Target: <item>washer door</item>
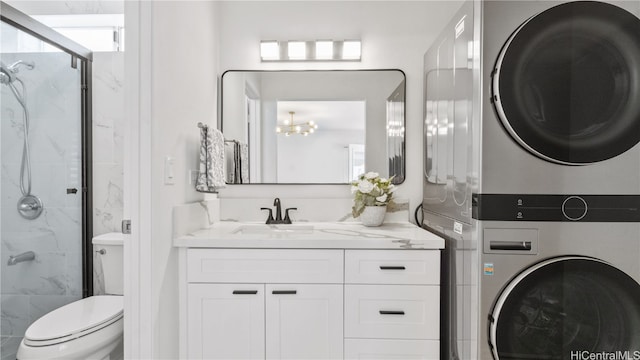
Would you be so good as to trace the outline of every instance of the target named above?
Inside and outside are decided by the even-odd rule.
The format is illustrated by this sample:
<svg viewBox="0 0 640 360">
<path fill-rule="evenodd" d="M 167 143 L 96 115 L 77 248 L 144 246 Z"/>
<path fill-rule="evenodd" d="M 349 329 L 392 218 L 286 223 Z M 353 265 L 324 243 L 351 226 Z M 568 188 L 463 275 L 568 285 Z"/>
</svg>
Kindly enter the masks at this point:
<svg viewBox="0 0 640 360">
<path fill-rule="evenodd" d="M 529 19 L 514 32 L 502 49 L 493 73 L 492 98 L 497 113 L 505 128 L 518 143 L 533 154 L 548 161 L 569 165 L 582 165 L 612 158 L 628 150 L 640 141 L 640 38 L 640 19 L 625 10 L 610 4 L 588 1 L 577 1 L 556 6 Z"/>
<path fill-rule="evenodd" d="M 508 284 L 497 300 L 490 318 L 490 342 L 494 359 L 565 359 L 578 358 L 576 354 L 628 351 L 631 356 L 640 355 L 640 285 L 625 273 L 604 262 L 592 258 L 571 256 L 549 259 L 524 271 Z"/>
</svg>

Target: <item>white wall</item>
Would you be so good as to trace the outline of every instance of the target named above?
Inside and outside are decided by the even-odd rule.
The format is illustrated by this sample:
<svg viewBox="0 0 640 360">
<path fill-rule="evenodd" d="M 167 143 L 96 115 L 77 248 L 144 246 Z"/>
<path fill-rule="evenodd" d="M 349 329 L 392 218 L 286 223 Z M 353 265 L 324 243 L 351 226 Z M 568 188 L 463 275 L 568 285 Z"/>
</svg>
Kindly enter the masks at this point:
<svg viewBox="0 0 640 360">
<path fill-rule="evenodd" d="M 277 182 L 282 183 L 345 183 L 349 181 L 348 175 L 349 153 L 348 144 L 362 144 L 364 140 L 362 131 L 323 131 L 305 137 L 301 136 L 277 136 Z"/>
<path fill-rule="evenodd" d="M 296 2 L 256 1 L 220 2 L 220 43 L 219 74 L 226 70 L 321 69 L 362 69 L 397 68 L 403 70 L 407 76 L 406 119 L 407 178 L 398 190 L 397 196 L 410 199 L 411 210 L 422 202 L 422 77 L 423 55 L 442 28 L 463 2 L 457 1 L 302 1 Z M 316 39 L 362 39 L 362 62 L 261 63 L 259 56 L 259 41 L 269 39 L 281 40 L 294 39 L 309 40 Z M 220 191 L 220 197 L 257 197 L 351 197 L 348 185 L 283 186 L 273 185 L 230 185 Z"/>
<path fill-rule="evenodd" d="M 152 25 L 151 57 L 152 177 L 151 184 L 153 197 L 151 201 L 152 244 L 151 265 L 154 272 L 150 288 L 153 305 L 153 359 L 178 359 L 178 336 L 177 251 L 172 246 L 172 206 L 201 200 L 205 197 L 194 190 L 194 186 L 188 183 L 188 169 L 198 169 L 199 140 L 198 121 L 215 127 L 216 121 L 216 46 L 218 33 L 216 15 L 216 3 L 200 1 L 158 1 L 152 3 L 151 21 Z M 164 160 L 167 155 L 174 158 L 175 185 L 164 185 Z"/>
</svg>

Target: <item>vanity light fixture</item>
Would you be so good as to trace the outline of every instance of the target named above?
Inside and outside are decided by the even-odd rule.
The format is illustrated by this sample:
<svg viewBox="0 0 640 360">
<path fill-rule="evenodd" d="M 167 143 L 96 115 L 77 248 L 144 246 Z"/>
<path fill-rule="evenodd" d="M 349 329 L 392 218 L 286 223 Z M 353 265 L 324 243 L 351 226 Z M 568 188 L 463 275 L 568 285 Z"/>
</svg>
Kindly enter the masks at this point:
<svg viewBox="0 0 640 360">
<path fill-rule="evenodd" d="M 280 60 L 280 47 L 278 41 L 262 41 L 260 45 L 260 52 L 262 61 L 276 61 Z"/>
<path fill-rule="evenodd" d="M 305 60 L 307 57 L 306 43 L 303 41 L 288 41 L 287 45 L 288 53 L 288 60 Z"/>
<path fill-rule="evenodd" d="M 260 54 L 262 62 L 308 61 L 361 61 L 361 40 L 305 40 L 285 41 L 269 40 L 260 42 Z"/>
<path fill-rule="evenodd" d="M 319 40 L 315 42 L 315 56 L 317 60 L 332 60 L 334 56 L 334 42 L 330 40 Z"/>
<path fill-rule="evenodd" d="M 283 126 L 276 126 L 276 133 L 286 135 L 284 136 L 296 135 L 300 135 L 307 136 L 313 133 L 317 130 L 318 126 L 314 121 L 310 121 L 303 123 L 295 123 L 293 119 L 294 112 L 290 110 L 290 120 L 283 121 Z"/>
<path fill-rule="evenodd" d="M 343 42 L 342 57 L 343 59 L 354 60 L 360 60 L 361 56 L 361 42 L 358 40 L 346 40 Z"/>
</svg>

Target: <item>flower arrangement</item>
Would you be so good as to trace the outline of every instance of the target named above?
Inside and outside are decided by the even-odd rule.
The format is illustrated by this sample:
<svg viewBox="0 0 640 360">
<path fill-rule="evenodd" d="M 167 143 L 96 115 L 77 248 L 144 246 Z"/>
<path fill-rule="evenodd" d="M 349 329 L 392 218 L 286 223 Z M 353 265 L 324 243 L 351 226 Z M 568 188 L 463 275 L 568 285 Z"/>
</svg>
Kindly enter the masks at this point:
<svg viewBox="0 0 640 360">
<path fill-rule="evenodd" d="M 367 172 L 367 173 L 360 175 L 358 180 L 351 183 L 351 189 L 352 193 L 355 193 L 354 204 L 352 208 L 352 214 L 354 218 L 360 216 L 364 210 L 366 206 L 385 206 L 392 203 L 392 197 L 396 187 L 391 183 L 392 177 L 388 179 L 382 178 L 375 172 Z"/>
</svg>

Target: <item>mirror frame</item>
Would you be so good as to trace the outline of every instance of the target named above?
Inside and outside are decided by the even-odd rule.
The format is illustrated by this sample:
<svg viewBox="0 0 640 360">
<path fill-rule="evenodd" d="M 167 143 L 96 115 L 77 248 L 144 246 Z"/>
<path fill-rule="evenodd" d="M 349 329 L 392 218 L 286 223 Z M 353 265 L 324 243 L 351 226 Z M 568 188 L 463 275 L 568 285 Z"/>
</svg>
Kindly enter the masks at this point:
<svg viewBox="0 0 640 360">
<path fill-rule="evenodd" d="M 289 69 L 247 70 L 232 69 L 226 70 L 221 74 L 219 84 L 219 112 L 217 120 L 218 129 L 224 134 L 223 124 L 224 104 L 224 76 L 228 73 L 238 72 L 255 73 L 302 73 L 325 72 L 365 72 L 398 71 L 403 77 L 396 90 L 401 87 L 404 98 L 402 109 L 404 126 L 406 129 L 406 75 L 403 70 L 396 68 L 385 68 L 383 69 L 307 69 L 293 70 Z M 276 183 L 272 182 L 250 183 L 229 183 L 225 181 L 226 185 L 350 185 L 352 182 L 340 183 Z M 393 177 L 392 184 L 399 185 L 405 182 L 406 176 L 406 131 L 401 142 L 401 155 L 403 159 L 401 168 L 402 178 Z M 390 159 L 387 157 L 388 170 L 390 166 Z M 387 98 L 387 103 L 390 101 Z"/>
</svg>

